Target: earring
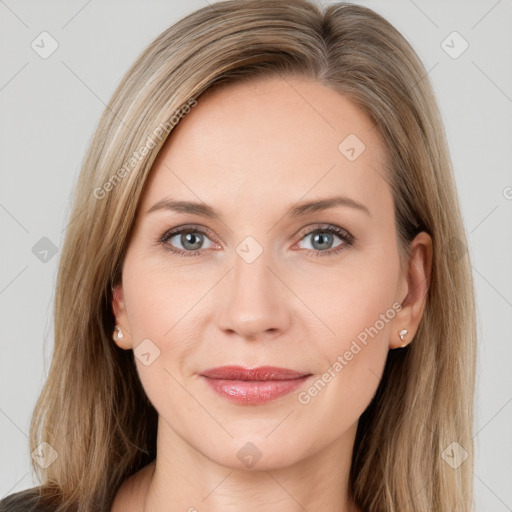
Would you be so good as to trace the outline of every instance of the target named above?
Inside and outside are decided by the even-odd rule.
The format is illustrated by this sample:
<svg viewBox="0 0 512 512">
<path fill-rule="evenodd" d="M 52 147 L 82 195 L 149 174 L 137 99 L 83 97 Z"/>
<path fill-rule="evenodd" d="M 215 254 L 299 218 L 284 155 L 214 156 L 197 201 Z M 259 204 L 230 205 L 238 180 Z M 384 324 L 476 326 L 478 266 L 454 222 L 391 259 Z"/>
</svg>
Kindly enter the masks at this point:
<svg viewBox="0 0 512 512">
<path fill-rule="evenodd" d="M 119 326 L 116 325 L 114 331 L 113 336 L 112 336 L 114 341 L 117 341 L 123 338 L 123 335 L 121 330 Z"/>
<path fill-rule="evenodd" d="M 399 331 L 399 335 L 402 341 L 402 342 L 405 341 L 405 336 L 408 332 L 408 330 L 406 329 L 402 329 L 404 330 Z M 400 348 L 404 347 L 409 343 L 403 343 Z"/>
</svg>

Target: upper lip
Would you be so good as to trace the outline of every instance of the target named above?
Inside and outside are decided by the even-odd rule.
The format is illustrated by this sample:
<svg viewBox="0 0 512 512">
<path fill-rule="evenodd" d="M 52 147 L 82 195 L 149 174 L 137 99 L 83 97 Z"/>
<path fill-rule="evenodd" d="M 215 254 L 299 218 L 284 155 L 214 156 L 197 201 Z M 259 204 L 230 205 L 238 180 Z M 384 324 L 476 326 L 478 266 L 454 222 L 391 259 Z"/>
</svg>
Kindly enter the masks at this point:
<svg viewBox="0 0 512 512">
<path fill-rule="evenodd" d="M 248 368 L 240 366 L 223 366 L 209 369 L 201 372 L 201 375 L 213 379 L 233 380 L 254 381 L 287 380 L 300 378 L 311 374 L 296 371 L 291 369 L 269 366 L 264 366 L 253 368 Z"/>
</svg>

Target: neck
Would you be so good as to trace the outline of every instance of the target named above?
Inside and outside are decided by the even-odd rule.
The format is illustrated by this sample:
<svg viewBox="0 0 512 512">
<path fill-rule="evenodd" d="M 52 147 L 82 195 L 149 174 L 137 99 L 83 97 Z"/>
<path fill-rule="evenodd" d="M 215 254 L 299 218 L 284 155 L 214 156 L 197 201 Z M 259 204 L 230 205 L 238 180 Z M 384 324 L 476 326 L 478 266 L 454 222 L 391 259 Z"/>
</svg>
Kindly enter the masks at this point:
<svg viewBox="0 0 512 512">
<path fill-rule="evenodd" d="M 349 475 L 353 444 L 357 423 L 341 438 L 335 440 L 320 452 L 312 450 L 313 454 L 287 464 L 280 464 L 269 457 L 266 464 L 264 455 L 252 468 L 240 468 L 240 464 L 214 460 L 197 451 L 160 418 L 158 428 L 157 459 L 145 469 L 145 478 L 139 487 L 138 512 L 178 510 L 197 512 L 207 509 L 211 512 L 259 511 L 263 509 L 267 512 L 297 512 L 323 510 L 330 510 L 334 512 L 358 512 L 358 508 L 350 501 L 348 490 Z"/>
</svg>

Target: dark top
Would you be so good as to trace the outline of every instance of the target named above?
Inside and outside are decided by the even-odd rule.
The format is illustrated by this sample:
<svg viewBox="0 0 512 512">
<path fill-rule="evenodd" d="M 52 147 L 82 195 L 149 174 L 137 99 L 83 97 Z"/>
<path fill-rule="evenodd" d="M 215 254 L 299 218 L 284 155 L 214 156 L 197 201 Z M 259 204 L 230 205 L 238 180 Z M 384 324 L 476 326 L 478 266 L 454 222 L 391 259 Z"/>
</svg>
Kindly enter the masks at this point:
<svg viewBox="0 0 512 512">
<path fill-rule="evenodd" d="M 57 508 L 45 504 L 40 500 L 39 487 L 32 488 L 8 495 L 0 501 L 0 512 L 53 512 Z"/>
</svg>

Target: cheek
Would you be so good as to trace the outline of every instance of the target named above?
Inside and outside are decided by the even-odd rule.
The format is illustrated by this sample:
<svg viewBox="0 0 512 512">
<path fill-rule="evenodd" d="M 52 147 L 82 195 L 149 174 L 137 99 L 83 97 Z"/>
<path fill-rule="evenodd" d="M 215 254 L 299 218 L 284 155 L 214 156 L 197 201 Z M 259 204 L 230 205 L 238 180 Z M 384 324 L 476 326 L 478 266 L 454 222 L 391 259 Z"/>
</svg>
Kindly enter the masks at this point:
<svg viewBox="0 0 512 512">
<path fill-rule="evenodd" d="M 371 255 L 361 259 L 357 257 L 358 262 L 348 261 L 338 270 L 334 269 L 321 275 L 311 277 L 300 291 L 300 295 L 307 298 L 307 304 L 323 324 L 322 332 L 329 345 L 333 347 L 333 339 L 338 348 L 342 348 L 360 333 L 363 342 L 365 332 L 377 323 L 378 334 L 373 331 L 372 339 L 382 339 L 387 337 L 389 332 L 389 322 L 396 314 L 394 307 L 398 278 L 398 261 L 393 258 L 387 259 L 382 256 Z M 385 316 L 383 324 L 381 315 Z"/>
<path fill-rule="evenodd" d="M 297 396 L 300 407 L 300 417 L 306 422 L 308 417 L 314 418 L 315 425 L 333 426 L 325 429 L 324 441 L 333 440 L 357 421 L 372 399 L 381 380 L 389 349 L 388 344 L 391 322 L 397 312 L 392 306 L 389 290 L 385 287 L 378 289 L 374 286 L 371 293 L 362 294 L 358 285 L 351 291 L 349 300 L 344 296 L 337 304 L 343 306 L 336 317 L 334 309 L 329 312 L 330 323 L 335 332 L 335 336 L 323 340 L 316 346 L 318 361 L 324 362 L 308 387 Z"/>
<path fill-rule="evenodd" d="M 321 290 L 309 295 L 312 307 L 328 328 L 323 330 L 328 334 L 318 339 L 317 349 L 323 365 L 319 370 L 320 382 L 304 396 L 304 403 L 322 393 L 323 399 L 348 407 L 353 411 L 362 412 L 375 392 L 381 377 L 389 349 L 389 338 L 393 335 L 396 315 L 401 306 L 396 301 L 395 294 L 399 269 L 397 260 L 379 255 L 361 262 L 361 267 L 352 266 L 350 272 L 333 273 Z M 329 297 L 328 301 L 321 302 L 321 297 Z"/>
<path fill-rule="evenodd" d="M 196 316 L 201 309 L 198 305 L 210 286 L 205 280 L 185 268 L 181 271 L 178 266 L 170 267 L 159 261 L 146 257 L 142 254 L 127 254 L 123 271 L 123 282 L 130 334 L 133 341 L 135 361 L 141 382 L 149 398 L 155 405 L 164 395 L 178 396 L 181 390 L 178 382 L 182 382 L 188 370 L 188 356 L 194 349 L 194 341 L 198 338 L 189 331 L 197 322 Z"/>
<path fill-rule="evenodd" d="M 172 337 L 173 331 L 197 304 L 208 289 L 203 278 L 196 273 L 191 272 L 190 268 L 165 265 L 161 260 L 155 261 L 142 255 L 131 260 L 127 257 L 125 268 L 123 272 L 123 283 L 127 305 L 128 316 L 135 344 L 145 338 L 153 338 L 163 343 Z"/>
</svg>

